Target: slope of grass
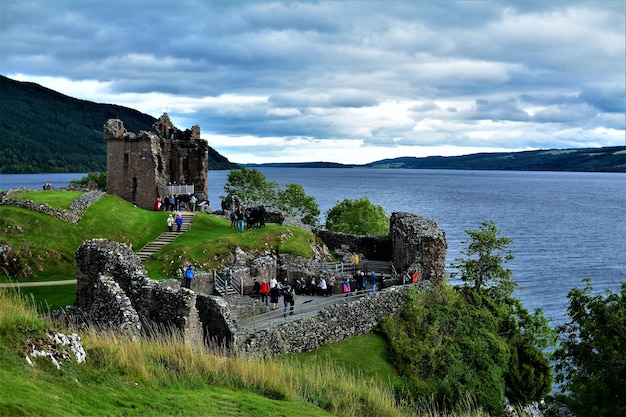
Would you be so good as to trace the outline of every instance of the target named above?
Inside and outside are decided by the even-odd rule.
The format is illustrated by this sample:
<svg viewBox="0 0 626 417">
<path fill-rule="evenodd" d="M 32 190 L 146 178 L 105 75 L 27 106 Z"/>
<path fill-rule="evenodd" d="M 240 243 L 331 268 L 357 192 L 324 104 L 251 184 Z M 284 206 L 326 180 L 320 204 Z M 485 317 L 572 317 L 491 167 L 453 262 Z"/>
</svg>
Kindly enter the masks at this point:
<svg viewBox="0 0 626 417">
<path fill-rule="evenodd" d="M 311 244 L 315 238 L 313 234 L 302 229 L 268 223 L 265 228 L 247 230 L 243 233 L 239 233 L 234 229 L 230 227 L 230 220 L 201 213 L 196 213 L 192 228 L 143 263 L 150 277 L 154 279 L 170 278 L 177 276 L 179 267 L 186 263 L 191 263 L 199 270 L 220 269 L 228 260 L 228 256 L 237 246 L 246 251 L 262 253 L 268 251 L 275 253 L 286 253 L 308 257 L 312 256 Z"/>
<path fill-rule="evenodd" d="M 159 334 L 149 338 L 130 338 L 115 334 L 87 329 L 80 333 L 87 356 L 85 364 L 63 359 L 60 369 L 55 368 L 47 357 L 33 358 L 34 366 L 28 366 L 24 356 L 31 351 L 28 342 L 44 338 L 43 329 L 55 326 L 40 319 L 29 302 L 16 292 L 0 289 L 0 415 L 21 416 L 150 416 L 194 415 L 229 417 L 260 416 L 420 416 L 449 416 L 440 413 L 426 400 L 422 409 L 407 409 L 396 399 L 393 387 L 396 376 L 385 359 L 386 346 L 384 340 L 374 335 L 367 335 L 329 346 L 321 352 L 270 359 L 218 355 L 212 351 L 192 349 L 174 335 Z M 459 417 L 483 417 L 487 415 L 468 406 L 468 411 L 453 415 Z"/>
<path fill-rule="evenodd" d="M 143 210 L 113 195 L 106 195 L 88 209 L 82 219 L 76 224 L 70 224 L 49 216 L 20 208 L 0 206 L 0 229 L 4 232 L 0 238 L 0 242 L 6 242 L 17 252 L 36 280 L 44 281 L 70 279 L 75 279 L 75 252 L 84 241 L 94 238 L 103 238 L 125 243 L 138 250 L 167 230 L 166 223 L 168 213 Z M 224 262 L 223 258 L 236 246 L 253 251 L 270 251 L 295 254 L 309 257 L 313 254 L 310 245 L 315 240 L 312 234 L 301 229 L 270 224 L 265 229 L 254 229 L 241 234 L 230 228 L 230 222 L 222 218 L 197 212 L 191 231 L 185 233 L 145 264 L 152 279 L 176 277 L 177 269 L 183 261 L 193 263 L 200 270 L 207 270 L 219 267 Z M 20 197 L 59 208 L 68 207 L 79 194 L 65 191 L 32 191 Z M 2 276 L 0 282 L 24 278 Z"/>
</svg>

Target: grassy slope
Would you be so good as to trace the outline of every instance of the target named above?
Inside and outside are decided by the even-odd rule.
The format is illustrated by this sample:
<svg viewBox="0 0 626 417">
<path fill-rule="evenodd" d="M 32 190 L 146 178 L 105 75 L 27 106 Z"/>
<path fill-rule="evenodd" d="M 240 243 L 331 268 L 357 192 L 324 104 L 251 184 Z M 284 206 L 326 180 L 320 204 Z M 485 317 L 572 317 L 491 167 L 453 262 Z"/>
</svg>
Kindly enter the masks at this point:
<svg viewBox="0 0 626 417">
<path fill-rule="evenodd" d="M 33 271 L 35 278 L 26 281 L 74 280 L 76 271 L 75 252 L 84 241 L 93 238 L 104 238 L 129 244 L 137 251 L 165 231 L 167 214 L 142 210 L 115 196 L 107 195 L 89 208 L 79 223 L 74 225 L 28 210 L 0 205 L 0 230 L 4 231 L 0 239 L 10 244 Z M 236 245 L 248 250 L 273 251 L 309 256 L 313 253 L 310 246 L 314 239 L 312 234 L 301 229 L 270 224 L 265 229 L 256 229 L 240 234 L 231 229 L 229 220 L 197 212 L 191 230 L 180 236 L 144 264 L 150 278 L 157 279 L 177 277 L 179 267 L 184 263 L 192 262 L 198 271 L 218 268 L 222 260 Z M 22 292 L 35 298 L 39 311 L 50 311 L 73 303 L 76 286 L 72 285 L 22 288 Z M 31 191 L 18 197 L 44 203 L 56 208 L 66 209 L 80 193 L 60 191 Z M 7 282 L 16 278 L 0 276 L 0 282 Z"/>
<path fill-rule="evenodd" d="M 423 411 L 406 411 L 397 406 L 393 387 L 400 379 L 388 360 L 386 342 L 374 333 L 326 346 L 308 354 L 290 355 L 275 359 L 227 358 L 205 351 L 196 351 L 176 340 L 137 340 L 121 339 L 115 335 L 86 331 L 81 332 L 88 359 L 84 365 L 66 361 L 59 371 L 45 358 L 37 358 L 35 367 L 27 366 L 24 356 L 29 350 L 27 341 L 42 338 L 42 329 L 54 325 L 43 322 L 17 290 L 0 288 L 0 415 L 40 415 L 44 416 L 101 415 L 147 416 L 158 415 L 249 416 L 365 416 L 439 415 L 427 401 Z M 79 225 L 69 225 L 43 215 L 9 207 L 0 207 L 1 228 L 13 230 L 4 237 L 16 244 L 27 244 L 43 265 L 57 258 L 56 266 L 41 270 L 44 279 L 67 277 L 74 268 L 72 254 L 82 241 L 95 236 L 113 238 L 131 243 L 137 248 L 163 231 L 166 213 L 154 213 L 135 208 L 115 197 L 107 196 L 89 209 Z M 300 254 L 309 251 L 312 235 L 299 229 L 270 225 L 266 228 L 238 234 L 231 229 L 229 221 L 200 213 L 196 218 L 191 231 L 182 235 L 150 263 L 153 269 L 164 271 L 171 259 L 181 257 L 200 265 L 210 265 L 226 249 L 236 245 L 255 250 L 277 250 Z M 76 285 L 23 289 L 21 294 L 34 294 L 39 310 L 47 303 L 55 307 L 71 303 Z M 38 192 L 29 197 L 62 207 L 75 197 L 68 194 L 63 197 Z M 484 417 L 482 413 L 470 411 L 456 416 Z M 23 229 L 17 233 L 16 224 Z"/>
<path fill-rule="evenodd" d="M 142 210 L 115 196 L 107 195 L 89 208 L 78 224 L 70 224 L 42 214 L 14 207 L 0 206 L 0 230 L 6 231 L 0 240 L 8 242 L 32 268 L 37 280 L 73 279 L 75 275 L 75 252 L 84 241 L 93 238 L 104 238 L 129 244 L 138 250 L 166 230 L 166 220 L 168 213 Z M 176 257 L 175 270 L 181 263 L 189 261 L 206 269 L 218 267 L 223 256 L 237 245 L 245 249 L 262 251 L 269 250 L 311 256 L 310 243 L 315 239 L 312 234 L 301 229 L 270 224 L 264 229 L 255 229 L 240 235 L 230 228 L 228 220 L 202 213 L 196 213 L 193 227 L 146 264 L 148 272 L 154 271 L 158 278 L 173 277 L 164 274 L 163 269 L 172 272 L 171 260 Z M 58 208 L 66 208 L 78 194 L 64 191 L 32 191 L 23 197 Z"/>
<path fill-rule="evenodd" d="M 342 343 L 331 345 L 316 353 L 293 355 L 275 359 L 231 358 L 217 356 L 207 351 L 196 351 L 174 339 L 131 340 L 91 331 L 81 333 L 88 360 L 83 364 L 65 360 L 61 369 L 56 369 L 47 358 L 36 358 L 34 367 L 28 366 L 24 356 L 28 352 L 27 341 L 41 338 L 41 330 L 51 324 L 43 322 L 25 302 L 8 290 L 0 290 L 0 415 L 23 416 L 113 416 L 197 415 L 208 416 L 313 416 L 346 415 L 402 416 L 407 414 L 395 406 L 391 383 L 397 376 L 385 359 L 385 342 L 376 335 L 370 334 Z"/>
</svg>

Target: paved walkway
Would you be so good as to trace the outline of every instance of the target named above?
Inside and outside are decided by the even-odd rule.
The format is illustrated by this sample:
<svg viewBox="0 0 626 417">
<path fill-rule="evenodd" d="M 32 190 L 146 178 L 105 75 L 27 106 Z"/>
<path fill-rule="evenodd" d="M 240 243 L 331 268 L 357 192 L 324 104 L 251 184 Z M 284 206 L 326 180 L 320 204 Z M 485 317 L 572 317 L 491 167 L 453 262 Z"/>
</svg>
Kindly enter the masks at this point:
<svg viewBox="0 0 626 417">
<path fill-rule="evenodd" d="M 283 323 L 317 315 L 320 310 L 331 305 L 349 303 L 369 295 L 369 291 L 360 291 L 356 293 L 354 292 L 347 294 L 337 294 L 330 296 L 316 296 L 298 295 L 294 304 L 293 315 L 288 312 L 285 314 L 282 296 L 279 300 L 278 309 L 250 317 L 244 318 L 238 322 L 242 330 L 257 330 L 270 328 Z"/>
</svg>

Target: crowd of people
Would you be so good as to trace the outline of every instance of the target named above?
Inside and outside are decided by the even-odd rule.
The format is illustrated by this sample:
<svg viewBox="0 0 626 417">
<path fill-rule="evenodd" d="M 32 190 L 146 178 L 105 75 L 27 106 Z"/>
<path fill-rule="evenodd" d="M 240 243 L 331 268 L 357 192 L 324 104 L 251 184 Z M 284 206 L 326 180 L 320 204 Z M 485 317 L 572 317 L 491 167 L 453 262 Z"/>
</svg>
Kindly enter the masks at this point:
<svg viewBox="0 0 626 417">
<path fill-rule="evenodd" d="M 279 309 L 280 298 L 283 298 L 284 309 L 283 316 L 294 315 L 294 306 L 297 295 L 314 296 L 329 296 L 336 294 L 343 293 L 347 295 L 351 293 L 364 292 L 374 293 L 379 290 L 384 289 L 387 284 L 387 279 L 384 272 L 377 273 L 373 271 L 367 274 L 358 268 L 352 278 L 344 278 L 339 289 L 335 289 L 337 282 L 336 277 L 331 274 L 317 278 L 313 275 L 308 282 L 305 278 L 294 279 L 294 283 L 280 282 L 273 278 L 268 281 L 264 279 L 260 281 L 255 278 L 252 290 L 252 296 L 274 310 Z M 402 283 L 406 285 L 419 282 L 419 275 L 417 271 L 407 271 L 402 278 Z"/>
<path fill-rule="evenodd" d="M 231 228 L 237 228 L 238 232 L 242 232 L 246 229 L 259 228 L 264 228 L 265 226 L 266 208 L 262 205 L 256 208 L 253 204 L 246 207 L 238 206 L 230 212 Z"/>
<path fill-rule="evenodd" d="M 187 209 L 190 211 L 196 211 L 198 205 L 198 201 L 197 197 L 193 194 L 174 194 L 163 197 L 163 199 L 159 198 L 156 199 L 154 205 L 154 210 L 157 211 L 171 211 L 169 212 L 181 211 L 181 209 Z"/>
</svg>

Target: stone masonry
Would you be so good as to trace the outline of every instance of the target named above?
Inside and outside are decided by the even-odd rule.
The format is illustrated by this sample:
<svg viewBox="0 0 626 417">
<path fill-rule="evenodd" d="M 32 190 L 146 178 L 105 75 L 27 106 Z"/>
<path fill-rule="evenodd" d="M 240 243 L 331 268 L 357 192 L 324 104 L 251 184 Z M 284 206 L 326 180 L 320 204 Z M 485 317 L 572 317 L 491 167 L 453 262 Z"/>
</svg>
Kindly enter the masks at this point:
<svg viewBox="0 0 626 417">
<path fill-rule="evenodd" d="M 201 201 L 207 199 L 208 179 L 208 142 L 200 138 L 200 129 L 197 125 L 184 131 L 177 130 L 165 112 L 154 125 L 151 132 L 141 131 L 137 134 L 127 132 L 122 121 L 118 119 L 108 119 L 103 128 L 103 136 L 107 143 L 107 192 L 118 196 L 144 209 L 152 210 L 157 198 L 165 198 L 168 194 L 167 186 L 174 184 L 194 185 L 196 197 Z"/>
<path fill-rule="evenodd" d="M 381 317 L 394 314 L 403 304 L 408 286 L 394 286 L 345 304 L 332 305 L 309 317 L 283 323 L 272 328 L 253 331 L 240 328 L 239 320 L 247 316 L 247 310 L 260 312 L 249 304 L 261 304 L 247 297 L 221 297 L 196 292 L 204 287 L 195 282 L 191 285 L 195 292 L 181 287 L 176 280 L 156 281 L 149 279 L 139 259 L 127 245 L 102 239 L 94 239 L 83 243 L 76 253 L 78 283 L 74 306 L 66 312 L 84 318 L 96 325 L 135 334 L 162 328 L 179 331 L 186 342 L 193 346 L 217 346 L 250 355 L 268 356 L 312 350 L 324 344 L 338 341 L 371 331 Z M 445 235 L 432 220 L 407 213 L 392 213 L 390 238 L 393 259 L 402 267 L 419 269 L 424 279 L 420 286 L 443 278 L 445 263 Z M 278 263 L 272 256 L 249 257 L 239 253 L 240 260 L 246 258 L 245 262 L 232 266 L 239 273 L 260 278 L 278 273 L 281 268 L 288 275 L 301 267 L 308 268 L 306 262 L 282 257 Z M 204 274 L 208 282 L 210 274 L 199 272 L 197 278 Z"/>
</svg>

